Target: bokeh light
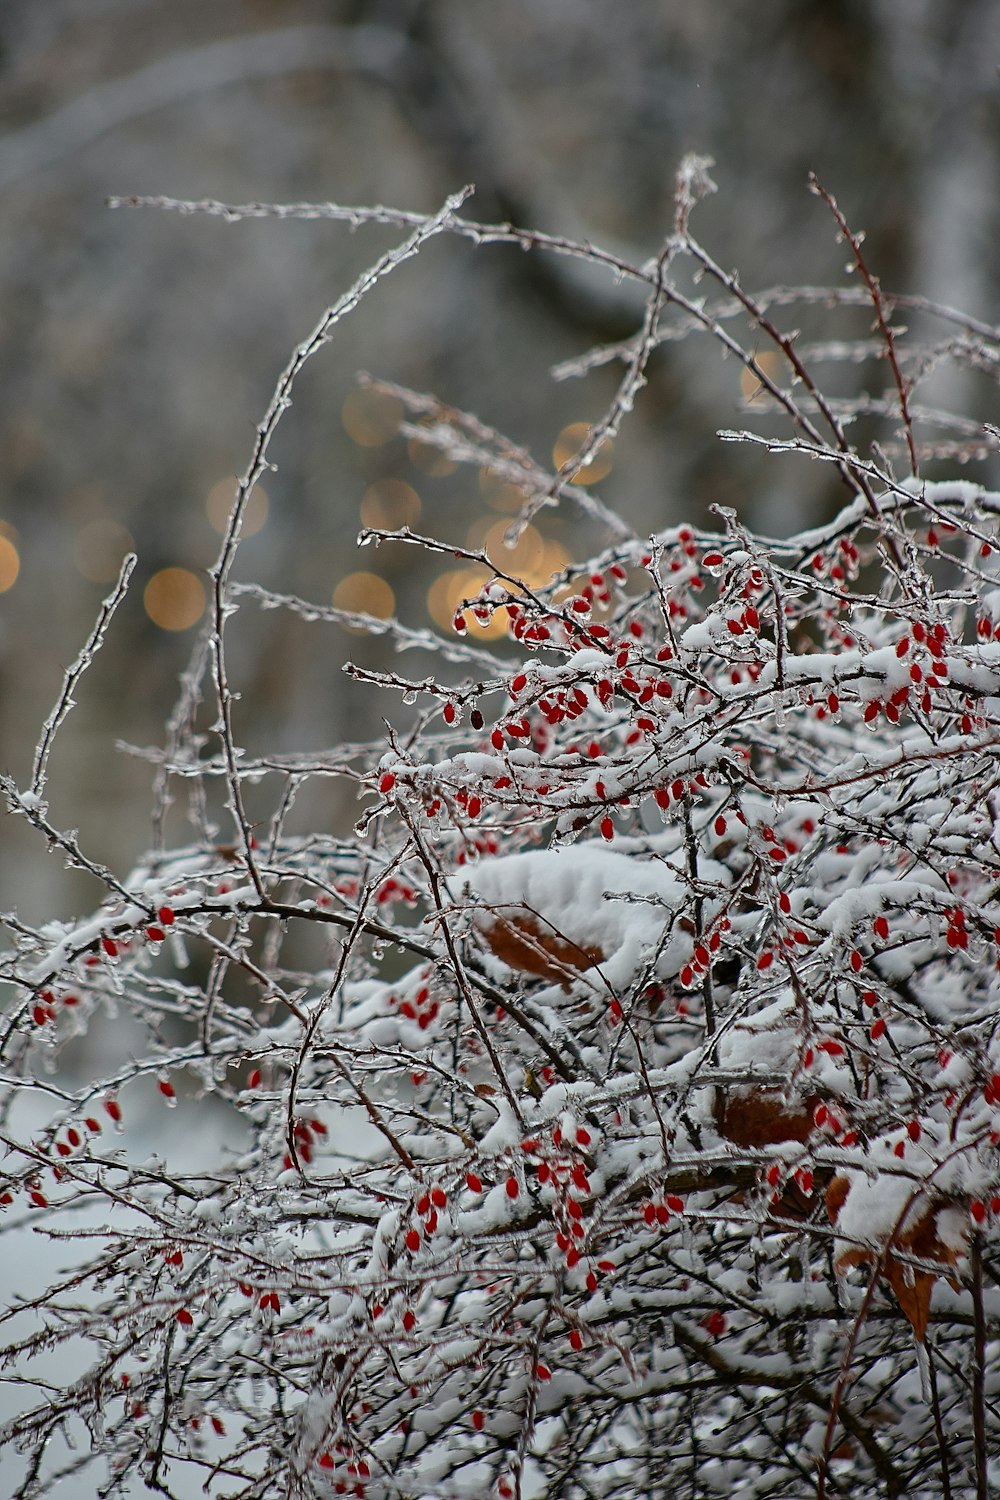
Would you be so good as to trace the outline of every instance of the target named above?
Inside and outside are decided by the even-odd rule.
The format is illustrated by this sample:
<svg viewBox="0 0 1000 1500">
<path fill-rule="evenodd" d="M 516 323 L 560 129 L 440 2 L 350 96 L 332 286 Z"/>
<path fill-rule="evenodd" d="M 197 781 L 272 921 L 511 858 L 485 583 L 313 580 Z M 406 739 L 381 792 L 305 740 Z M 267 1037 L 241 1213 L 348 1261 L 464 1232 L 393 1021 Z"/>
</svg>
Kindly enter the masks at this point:
<svg viewBox="0 0 1000 1500">
<path fill-rule="evenodd" d="M 564 427 L 557 437 L 553 450 L 553 463 L 557 469 L 574 457 L 584 445 L 591 430 L 591 424 L 579 420 Z M 613 444 L 607 439 L 597 451 L 591 463 L 582 469 L 572 482 L 576 484 L 589 485 L 600 481 L 611 471 Z"/>
<path fill-rule="evenodd" d="M 360 514 L 363 525 L 374 529 L 393 530 L 416 525 L 421 513 L 421 503 L 419 495 L 411 485 L 399 479 L 388 478 L 374 482 L 366 491 L 361 502 Z"/>
<path fill-rule="evenodd" d="M 221 535 L 226 531 L 237 491 L 237 480 L 231 476 L 218 481 L 210 490 L 206 498 L 205 506 L 208 519 L 214 530 Z M 241 535 L 246 538 L 257 534 L 266 523 L 269 510 L 269 498 L 263 487 L 258 484 L 251 493 L 244 511 Z"/>
<path fill-rule="evenodd" d="M 133 549 L 133 537 L 127 529 L 109 518 L 97 518 L 84 524 L 77 533 L 74 542 L 74 558 L 77 569 L 89 581 L 100 584 L 108 583 L 117 578 L 123 558 Z"/>
<path fill-rule="evenodd" d="M 489 517 L 476 522 L 469 530 L 467 540 L 470 547 L 484 549 L 496 566 L 527 581 L 529 574 L 536 582 L 538 571 L 543 562 L 546 543 L 539 531 L 531 524 L 525 526 L 513 549 L 506 544 L 506 536 L 510 523 L 506 520 L 496 520 Z"/>
<path fill-rule="evenodd" d="M 470 548 L 484 549 L 494 564 L 532 588 L 547 584 L 555 574 L 568 567 L 571 561 L 570 554 L 562 543 L 545 537 L 530 522 L 522 531 L 514 548 L 508 547 L 505 540 L 510 522 L 486 517 L 479 520 L 469 529 L 467 540 Z"/>
<path fill-rule="evenodd" d="M 5 523 L 0 523 L 0 593 L 6 592 L 13 586 L 17 579 L 20 569 L 20 558 L 15 541 L 16 531 Z"/>
<path fill-rule="evenodd" d="M 382 619 L 389 618 L 395 610 L 395 595 L 390 585 L 379 575 L 362 570 L 348 575 L 338 583 L 333 592 L 332 601 L 335 607 L 351 613 L 365 613 Z"/>
<path fill-rule="evenodd" d="M 359 446 L 369 448 L 382 446 L 397 436 L 403 416 L 403 405 L 397 398 L 367 388 L 359 388 L 351 391 L 345 400 L 341 412 L 342 423 L 349 437 Z"/>
<path fill-rule="evenodd" d="M 740 374 L 740 389 L 744 402 L 748 404 L 757 401 L 763 396 L 767 394 L 767 390 L 755 373 L 743 365 Z M 755 362 L 762 372 L 772 381 L 776 381 L 780 370 L 781 359 L 777 352 L 765 350 L 755 355 Z"/>
<path fill-rule="evenodd" d="M 457 609 L 464 599 L 475 596 L 492 575 L 486 568 L 468 567 L 450 570 L 438 576 L 430 586 L 427 596 L 427 609 L 431 618 L 441 631 L 450 634 Z M 503 607 L 495 611 L 489 624 L 484 625 L 468 610 L 464 616 L 467 627 L 482 637 L 495 638 L 506 635 L 507 613 Z"/>
<path fill-rule="evenodd" d="M 484 468 L 479 471 L 479 487 L 484 500 L 492 509 L 509 514 L 516 514 L 522 507 L 528 497 L 518 486 L 505 479 L 494 469 Z"/>
<path fill-rule="evenodd" d="M 143 600 L 145 610 L 152 622 L 162 629 L 170 631 L 184 631 L 197 623 L 204 611 L 206 599 L 205 588 L 200 578 L 190 570 L 178 567 L 169 567 L 159 571 L 150 578 L 144 591 Z"/>
</svg>

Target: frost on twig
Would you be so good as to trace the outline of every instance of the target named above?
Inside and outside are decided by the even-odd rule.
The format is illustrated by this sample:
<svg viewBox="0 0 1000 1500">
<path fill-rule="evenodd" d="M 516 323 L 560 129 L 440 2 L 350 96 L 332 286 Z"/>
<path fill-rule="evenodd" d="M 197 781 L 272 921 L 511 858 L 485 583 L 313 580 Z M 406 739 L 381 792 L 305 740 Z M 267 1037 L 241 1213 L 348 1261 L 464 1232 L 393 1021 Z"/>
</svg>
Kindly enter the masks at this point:
<svg viewBox="0 0 1000 1500">
<path fill-rule="evenodd" d="M 130 553 L 123 560 L 115 587 L 102 604 L 97 620 L 82 650 L 66 674 L 60 695 L 44 726 L 36 751 L 31 777 L 30 796 L 36 803 L 41 797 L 47 776 L 47 766 L 56 732 L 74 705 L 73 695 L 80 680 L 101 648 L 113 616 L 126 594 L 129 582 L 137 560 L 136 556 Z"/>
</svg>

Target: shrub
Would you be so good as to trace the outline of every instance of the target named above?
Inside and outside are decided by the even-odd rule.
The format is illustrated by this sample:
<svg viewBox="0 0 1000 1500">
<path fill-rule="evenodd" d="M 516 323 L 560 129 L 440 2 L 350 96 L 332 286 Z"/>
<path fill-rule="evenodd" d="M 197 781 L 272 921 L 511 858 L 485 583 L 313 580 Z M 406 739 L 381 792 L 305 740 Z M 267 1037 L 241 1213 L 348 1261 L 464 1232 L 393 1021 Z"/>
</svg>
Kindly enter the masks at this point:
<svg viewBox="0 0 1000 1500">
<path fill-rule="evenodd" d="M 158 760 L 155 828 L 174 798 L 186 802 L 195 834 L 183 847 L 160 838 L 138 869 L 121 879 L 50 822 L 44 792 L 52 740 L 128 586 L 129 561 L 46 724 L 27 791 L 3 778 L 9 807 L 107 890 L 93 915 L 34 928 L 6 918 L 2 1227 L 61 1234 L 73 1267 L 39 1294 L 1 1355 L 29 1391 L 4 1433 L 28 1457 L 20 1495 L 40 1494 L 103 1454 L 109 1495 L 136 1481 L 169 1496 L 191 1480 L 225 1496 L 701 1495 L 986 1495 L 997 1421 L 1000 860 L 997 756 L 1000 671 L 999 495 L 967 479 L 922 477 L 922 466 L 992 452 L 995 431 L 914 406 L 913 390 L 942 359 L 996 373 L 997 331 L 910 298 L 910 311 L 945 328 L 937 343 L 908 341 L 834 201 L 818 187 L 854 260 L 860 287 L 749 295 L 691 236 L 689 213 L 712 183 L 694 158 L 679 173 L 676 222 L 657 259 L 637 267 L 588 247 L 462 218 L 457 198 L 432 219 L 356 209 L 314 212 L 402 223 L 410 237 L 330 309 L 288 363 L 260 428 L 214 571 L 211 623 L 185 676 Z M 603 551 L 535 588 L 500 556 L 457 548 L 489 574 L 446 638 L 384 621 L 398 648 L 437 653 L 428 675 L 352 670 L 401 708 L 380 744 L 304 756 L 242 752 L 226 648 L 236 607 L 290 608 L 321 625 L 344 613 L 232 580 L 242 516 L 298 373 L 367 290 L 438 231 L 573 255 L 646 285 L 647 317 L 628 346 L 616 398 L 574 457 L 553 475 L 472 415 L 397 389 L 423 439 L 520 487 L 524 521 L 546 505 L 578 506 L 607 529 Z M 767 432 L 722 434 L 831 466 L 845 497 L 833 519 L 782 540 L 756 536 L 730 511 L 642 539 L 575 481 L 625 418 L 659 342 L 700 328 L 744 364 Z M 781 304 L 873 315 L 873 334 L 826 347 L 842 360 L 882 358 L 889 394 L 827 399 L 796 341 L 772 320 Z M 152 1134 L 158 1098 L 205 1122 L 209 1103 L 242 1122 L 242 1149 L 185 1172 L 140 1152 L 129 1121 Z M 53 1055 L 108 1013 L 128 1016 L 130 1053 L 70 1084 L 50 1081 Z M 356 786 L 361 821 L 341 835 L 290 832 L 295 795 L 319 777 Z M 875 415 L 887 429 L 869 451 L 850 446 L 850 424 Z M 362 537 L 451 555 L 452 546 L 406 532 Z M 79 1374 L 52 1375 L 45 1354 L 84 1347 Z M 718 297 L 683 292 L 677 268 L 694 269 Z"/>
</svg>

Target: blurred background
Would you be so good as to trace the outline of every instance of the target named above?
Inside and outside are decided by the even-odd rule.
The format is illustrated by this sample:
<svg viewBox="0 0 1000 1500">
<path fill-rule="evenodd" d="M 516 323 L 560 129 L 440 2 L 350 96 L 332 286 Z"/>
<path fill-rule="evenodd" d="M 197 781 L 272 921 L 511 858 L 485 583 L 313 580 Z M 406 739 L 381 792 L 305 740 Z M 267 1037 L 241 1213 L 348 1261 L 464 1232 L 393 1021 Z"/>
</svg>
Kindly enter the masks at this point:
<svg viewBox="0 0 1000 1500">
<path fill-rule="evenodd" d="M 1000 268 L 1000 9 L 995 0 L 724 0 L 712 5 L 660 0 L 51 0 L 1 0 L 0 38 L 0 764 L 27 786 L 36 734 L 130 547 L 140 557 L 132 588 L 56 746 L 49 786 L 53 822 L 79 828 L 83 847 L 123 875 L 147 841 L 151 766 L 114 750 L 115 741 L 155 745 L 194 641 L 222 525 L 280 368 L 323 309 L 402 233 L 323 222 L 226 221 L 104 206 L 108 195 L 150 193 L 236 202 L 322 200 L 432 211 L 460 185 L 477 184 L 468 212 L 593 241 L 641 262 L 655 254 L 671 223 L 674 172 L 685 150 L 713 155 L 719 193 L 698 208 L 694 232 L 748 287 L 843 282 L 847 253 L 805 180 L 810 169 L 836 194 L 886 288 L 925 295 L 996 323 Z M 355 551 L 360 524 L 409 525 L 450 541 L 494 544 L 513 502 L 505 488 L 399 436 L 397 409 L 358 390 L 359 369 L 437 394 L 480 415 L 550 465 L 603 410 L 621 370 L 612 363 L 579 380 L 552 382 L 550 367 L 638 327 L 642 297 L 572 262 L 441 238 L 376 290 L 303 374 L 271 454 L 277 463 L 252 509 L 235 576 L 307 598 L 443 628 L 469 577 L 398 546 Z M 589 476 L 596 491 L 641 531 L 687 518 L 703 525 L 720 502 L 775 535 L 821 520 L 841 498 L 830 471 L 718 443 L 717 428 L 746 425 L 754 394 L 705 339 L 664 344 L 622 438 Z M 346 657 L 379 662 L 384 645 L 247 606 L 232 634 L 239 738 L 255 750 L 310 750 L 377 731 L 385 703 L 341 675 Z M 86 906 L 88 894 L 20 821 L 3 818 L 0 903 L 33 921 Z M 543 514 L 517 565 L 542 579 L 601 540 L 567 509 Z M 933 395 L 974 417 L 996 419 L 995 385 L 942 372 Z M 884 387 L 885 364 L 838 365 L 830 376 L 839 394 Z M 995 464 L 970 462 L 963 474 L 996 482 Z M 847 332 L 858 337 L 871 321 L 858 313 Z"/>
</svg>

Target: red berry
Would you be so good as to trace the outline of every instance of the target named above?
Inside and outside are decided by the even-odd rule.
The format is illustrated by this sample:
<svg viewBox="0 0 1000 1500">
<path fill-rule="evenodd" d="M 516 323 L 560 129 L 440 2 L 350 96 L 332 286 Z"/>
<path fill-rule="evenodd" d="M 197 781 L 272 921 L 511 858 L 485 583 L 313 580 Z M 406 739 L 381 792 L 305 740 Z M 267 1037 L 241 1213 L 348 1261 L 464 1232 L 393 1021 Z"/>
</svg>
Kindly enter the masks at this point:
<svg viewBox="0 0 1000 1500">
<path fill-rule="evenodd" d="M 160 907 L 158 914 L 158 918 L 161 925 L 165 927 L 172 925 L 175 919 L 174 911 L 168 906 L 165 905 Z"/>
<path fill-rule="evenodd" d="M 379 789 L 380 793 L 385 794 L 389 792 L 395 784 L 396 779 L 394 774 L 388 771 L 382 774 L 379 783 Z"/>
<path fill-rule="evenodd" d="M 471 1421 L 473 1426 L 476 1431 L 482 1431 L 485 1423 L 485 1416 L 483 1410 L 477 1409 L 472 1412 Z"/>
<path fill-rule="evenodd" d="M 512 1200 L 516 1199 L 519 1194 L 519 1186 L 518 1179 L 512 1175 L 506 1180 L 505 1188 L 507 1196 Z"/>
</svg>

